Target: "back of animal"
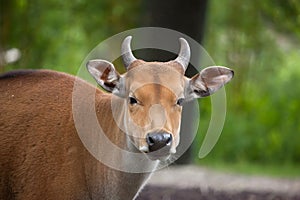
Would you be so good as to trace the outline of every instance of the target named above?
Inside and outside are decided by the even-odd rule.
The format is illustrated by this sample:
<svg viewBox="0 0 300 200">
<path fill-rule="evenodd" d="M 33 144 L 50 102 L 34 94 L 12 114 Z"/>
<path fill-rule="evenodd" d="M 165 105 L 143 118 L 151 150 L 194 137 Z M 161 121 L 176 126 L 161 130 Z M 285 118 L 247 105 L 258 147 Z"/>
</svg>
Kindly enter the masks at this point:
<svg viewBox="0 0 300 200">
<path fill-rule="evenodd" d="M 63 197 L 79 197 L 89 196 L 85 194 L 85 188 L 77 188 L 80 186 L 85 185 L 84 168 L 83 162 L 78 162 L 89 156 L 82 145 L 77 135 L 72 122 L 71 99 L 74 78 L 68 75 L 44 70 L 45 71 L 23 71 L 11 72 L 0 77 L 0 176 L 0 199 L 40 199 L 45 194 L 49 195 L 43 199 L 66 199 Z"/>
</svg>

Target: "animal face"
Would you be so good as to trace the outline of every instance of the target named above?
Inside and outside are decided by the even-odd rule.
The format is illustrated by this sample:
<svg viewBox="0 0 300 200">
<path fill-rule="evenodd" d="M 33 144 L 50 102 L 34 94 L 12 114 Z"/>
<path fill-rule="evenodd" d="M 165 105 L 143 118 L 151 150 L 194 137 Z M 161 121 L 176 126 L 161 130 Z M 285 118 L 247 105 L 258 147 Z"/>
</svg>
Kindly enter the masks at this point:
<svg viewBox="0 0 300 200">
<path fill-rule="evenodd" d="M 166 157 L 171 153 L 175 153 L 179 140 L 179 134 L 181 118 L 182 106 L 184 99 L 184 91 L 186 79 L 174 66 L 163 63 L 149 63 L 138 61 L 140 62 L 138 66 L 130 69 L 125 76 L 126 88 L 126 105 L 125 114 L 126 112 L 125 123 L 129 134 L 130 134 L 135 145 L 140 151 L 147 153 L 151 157 Z"/>
<path fill-rule="evenodd" d="M 158 159 L 163 160 L 167 159 L 170 155 L 176 153 L 176 148 L 179 143 L 179 135 L 181 120 L 182 104 L 193 99 L 208 96 L 216 91 L 233 78 L 233 71 L 226 67 L 214 66 L 206 68 L 192 78 L 185 77 L 184 73 L 189 62 L 190 56 L 190 49 L 188 44 L 184 39 L 180 38 L 181 48 L 178 56 L 175 60 L 167 62 L 146 62 L 135 58 L 131 52 L 130 45 L 131 37 L 129 36 L 123 41 L 122 48 L 123 59 L 127 72 L 121 75 L 116 71 L 112 63 L 104 60 L 92 60 L 87 63 L 87 69 L 98 83 L 101 86 L 106 90 L 123 99 L 123 120 L 126 133 L 129 137 L 136 149 L 147 154 L 148 157 L 154 160 Z"/>
</svg>

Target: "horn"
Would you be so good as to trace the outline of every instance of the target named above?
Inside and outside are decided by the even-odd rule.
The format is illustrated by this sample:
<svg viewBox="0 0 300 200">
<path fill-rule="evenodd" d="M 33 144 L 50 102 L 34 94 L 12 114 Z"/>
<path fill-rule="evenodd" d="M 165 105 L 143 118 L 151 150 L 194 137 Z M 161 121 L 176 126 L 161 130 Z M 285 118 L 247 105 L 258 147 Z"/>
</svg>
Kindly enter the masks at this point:
<svg viewBox="0 0 300 200">
<path fill-rule="evenodd" d="M 175 60 L 176 61 L 182 65 L 185 71 L 187 69 L 189 62 L 191 54 L 189 45 L 187 41 L 183 38 L 181 38 L 179 39 L 180 43 L 180 50 L 178 56 Z"/>
<path fill-rule="evenodd" d="M 131 43 L 132 36 L 127 36 L 124 40 L 121 47 L 121 51 L 123 62 L 126 68 L 127 69 L 130 64 L 134 61 L 137 60 L 133 55 L 131 49 L 130 45 Z"/>
</svg>

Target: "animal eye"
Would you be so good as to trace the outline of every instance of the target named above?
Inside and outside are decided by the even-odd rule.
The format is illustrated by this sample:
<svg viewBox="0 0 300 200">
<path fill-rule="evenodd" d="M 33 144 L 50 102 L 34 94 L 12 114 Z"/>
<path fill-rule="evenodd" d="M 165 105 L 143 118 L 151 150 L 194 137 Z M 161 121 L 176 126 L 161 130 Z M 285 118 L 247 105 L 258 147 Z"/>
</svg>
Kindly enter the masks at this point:
<svg viewBox="0 0 300 200">
<path fill-rule="evenodd" d="M 133 105 L 138 103 L 138 101 L 133 97 L 129 97 L 129 104 Z"/>
<path fill-rule="evenodd" d="M 179 98 L 176 103 L 177 105 L 182 106 L 183 102 L 184 102 L 184 98 Z"/>
</svg>

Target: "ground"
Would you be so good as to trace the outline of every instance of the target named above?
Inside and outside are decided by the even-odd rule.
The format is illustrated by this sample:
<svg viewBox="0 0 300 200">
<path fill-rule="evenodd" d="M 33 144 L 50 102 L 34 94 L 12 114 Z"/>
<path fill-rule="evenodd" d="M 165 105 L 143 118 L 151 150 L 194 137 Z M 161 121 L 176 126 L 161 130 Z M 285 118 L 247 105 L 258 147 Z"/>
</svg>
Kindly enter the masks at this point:
<svg viewBox="0 0 300 200">
<path fill-rule="evenodd" d="M 300 200 L 300 177 L 292 179 L 275 178 L 254 176 L 250 176 L 217 172 L 200 167 L 194 166 L 175 166 L 177 167 L 172 167 L 156 172 L 151 178 L 146 186 L 142 191 L 137 199 L 140 200 L 157 200 L 161 199 L 166 200 L 194 200 L 198 199 L 205 200 L 234 200 L 238 199 L 245 200 Z"/>
</svg>

